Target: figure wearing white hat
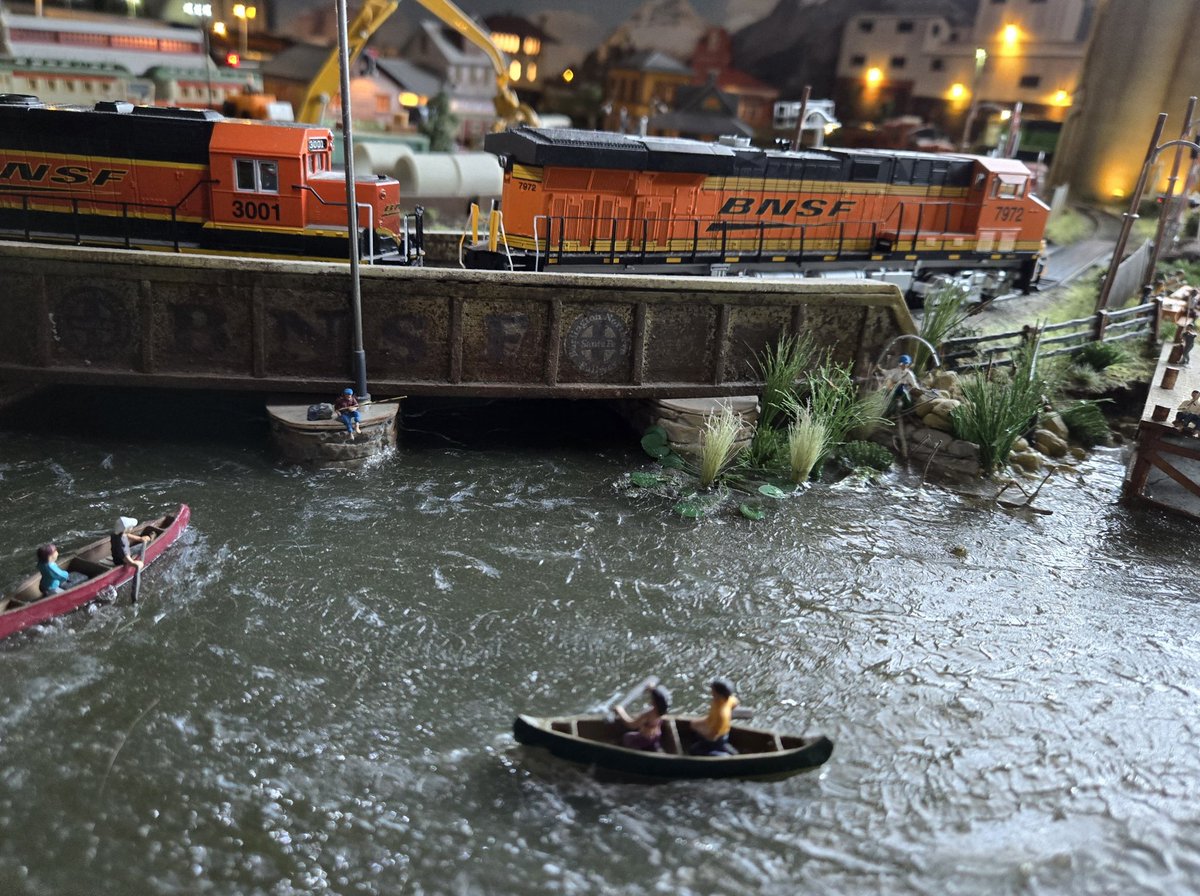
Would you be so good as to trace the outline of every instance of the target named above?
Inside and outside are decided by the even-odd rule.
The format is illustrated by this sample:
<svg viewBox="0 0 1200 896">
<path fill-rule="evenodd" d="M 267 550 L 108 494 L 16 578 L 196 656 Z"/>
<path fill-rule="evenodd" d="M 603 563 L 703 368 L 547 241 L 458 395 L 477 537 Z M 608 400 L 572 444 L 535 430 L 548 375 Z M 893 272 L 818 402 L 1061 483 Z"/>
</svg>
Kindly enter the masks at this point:
<svg viewBox="0 0 1200 896">
<path fill-rule="evenodd" d="M 139 535 L 133 534 L 129 531 L 138 525 L 138 521 L 133 518 L 121 516 L 115 523 L 111 534 L 111 544 L 112 558 L 115 566 L 130 566 L 140 569 L 143 565 L 143 561 L 132 556 L 131 542 L 147 543 L 153 539 L 153 534 Z M 145 548 L 138 548 L 139 552 Z"/>
</svg>

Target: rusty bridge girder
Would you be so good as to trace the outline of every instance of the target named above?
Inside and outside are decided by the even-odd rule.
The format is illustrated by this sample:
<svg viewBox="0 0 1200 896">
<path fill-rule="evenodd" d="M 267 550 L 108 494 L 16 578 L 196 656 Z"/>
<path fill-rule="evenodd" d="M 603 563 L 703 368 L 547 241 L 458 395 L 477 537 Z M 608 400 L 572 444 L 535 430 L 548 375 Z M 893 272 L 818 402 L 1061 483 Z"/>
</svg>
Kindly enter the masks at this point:
<svg viewBox="0 0 1200 896">
<path fill-rule="evenodd" d="M 811 333 L 818 344 L 865 376 L 891 339 L 915 328 L 896 287 L 867 281 L 546 274 L 367 267 L 362 269 L 364 341 L 371 390 L 430 395 L 596 398 L 712 396 L 753 393 L 760 385 L 754 357 L 784 333 Z M 0 271 L 12 331 L 0 344 L 0 380 L 313 393 L 339 389 L 350 379 L 351 329 L 347 265 L 0 243 Z"/>
</svg>

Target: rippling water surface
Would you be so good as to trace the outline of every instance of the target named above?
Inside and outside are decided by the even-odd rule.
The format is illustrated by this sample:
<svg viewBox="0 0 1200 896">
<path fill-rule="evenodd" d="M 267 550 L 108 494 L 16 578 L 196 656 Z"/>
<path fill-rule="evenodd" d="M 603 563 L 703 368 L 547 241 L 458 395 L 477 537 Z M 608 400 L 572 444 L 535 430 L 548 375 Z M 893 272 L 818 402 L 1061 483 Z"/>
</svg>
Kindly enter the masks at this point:
<svg viewBox="0 0 1200 896">
<path fill-rule="evenodd" d="M 1200 741 L 1195 710 L 1200 684 L 1195 525 L 1119 506 L 1120 455 L 1095 454 L 1082 481 L 1053 479 L 1040 501 L 1053 515 L 1010 514 L 911 478 L 812 487 L 757 525 L 731 516 L 683 522 L 655 499 L 633 499 L 615 484 L 644 461 L 609 418 L 583 408 L 490 406 L 407 415 L 403 452 L 360 473 L 305 473 L 274 467 L 255 406 L 236 401 L 217 414 L 189 396 L 145 397 L 113 424 L 74 415 L 70 400 L 6 416 L 0 438 L 0 585 L 24 575 L 39 540 L 88 540 L 120 511 L 147 519 L 183 501 L 193 506 L 193 528 L 143 579 L 139 604 L 120 600 L 0 645 L 0 893 L 436 894 L 755 893 L 1183 893 L 1200 882 Z M 707 677 L 729 674 L 761 725 L 830 735 L 837 748 L 824 770 L 775 783 L 691 782 L 652 787 L 607 783 L 514 743 L 509 730 L 516 711 L 554 714 L 597 709 L 651 673 L 663 677 L 680 711 L 702 710 Z"/>
</svg>

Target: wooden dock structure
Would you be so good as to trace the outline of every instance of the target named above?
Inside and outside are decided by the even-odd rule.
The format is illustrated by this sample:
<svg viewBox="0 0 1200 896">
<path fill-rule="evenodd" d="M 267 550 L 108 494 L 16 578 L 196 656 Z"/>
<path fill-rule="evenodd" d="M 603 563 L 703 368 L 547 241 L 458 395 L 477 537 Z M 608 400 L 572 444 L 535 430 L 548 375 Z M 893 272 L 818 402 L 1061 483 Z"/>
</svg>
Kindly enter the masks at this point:
<svg viewBox="0 0 1200 896">
<path fill-rule="evenodd" d="M 1175 425 L 1177 407 L 1191 397 L 1192 390 L 1200 390 L 1200 351 L 1186 366 L 1180 362 L 1182 345 L 1168 343 L 1163 346 L 1140 421 L 1135 450 L 1128 466 L 1123 490 L 1123 498 L 1130 503 L 1151 505 L 1200 519 L 1200 429 L 1184 431 Z"/>
</svg>

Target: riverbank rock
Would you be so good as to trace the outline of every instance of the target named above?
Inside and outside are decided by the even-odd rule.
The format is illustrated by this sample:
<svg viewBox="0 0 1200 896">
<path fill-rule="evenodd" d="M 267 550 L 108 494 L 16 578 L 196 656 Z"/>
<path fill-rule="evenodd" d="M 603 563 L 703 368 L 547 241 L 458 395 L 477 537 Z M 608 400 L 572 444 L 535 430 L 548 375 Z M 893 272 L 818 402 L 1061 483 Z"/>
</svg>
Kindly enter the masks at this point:
<svg viewBox="0 0 1200 896">
<path fill-rule="evenodd" d="M 729 406 L 741 421 L 740 431 L 734 445 L 740 450 L 750 445 L 759 417 L 758 396 L 737 396 L 726 398 L 667 399 L 624 402 L 618 408 L 639 433 L 655 425 L 661 426 L 667 434 L 669 445 L 674 452 L 694 457 L 700 454 L 701 433 L 710 415 L 721 413 L 723 406 Z"/>
<path fill-rule="evenodd" d="M 1027 448 L 1026 450 L 1012 452 L 1009 457 L 1009 463 L 1014 466 L 1028 473 L 1036 473 L 1042 470 L 1045 463 L 1045 458 L 1040 454 L 1033 450 Z"/>
<path fill-rule="evenodd" d="M 875 434 L 871 440 L 884 445 L 915 466 L 934 475 L 952 475 L 958 477 L 979 477 L 983 474 L 979 461 L 979 449 L 976 444 L 955 438 L 947 432 L 926 426 L 914 424 L 907 419 L 895 427 Z"/>
<path fill-rule="evenodd" d="M 1034 434 L 1034 444 L 1041 453 L 1052 458 L 1061 458 L 1066 456 L 1069 450 L 1067 442 L 1049 430 L 1038 428 Z"/>
<path fill-rule="evenodd" d="M 1057 412 L 1045 412 L 1038 417 L 1038 427 L 1051 433 L 1056 436 L 1061 440 L 1065 442 L 1069 440 L 1069 430 L 1065 422 Z"/>
<path fill-rule="evenodd" d="M 938 390 L 949 397 L 956 398 L 961 396 L 959 377 L 957 373 L 945 370 L 936 370 L 927 377 L 927 382 L 934 390 Z"/>
</svg>

